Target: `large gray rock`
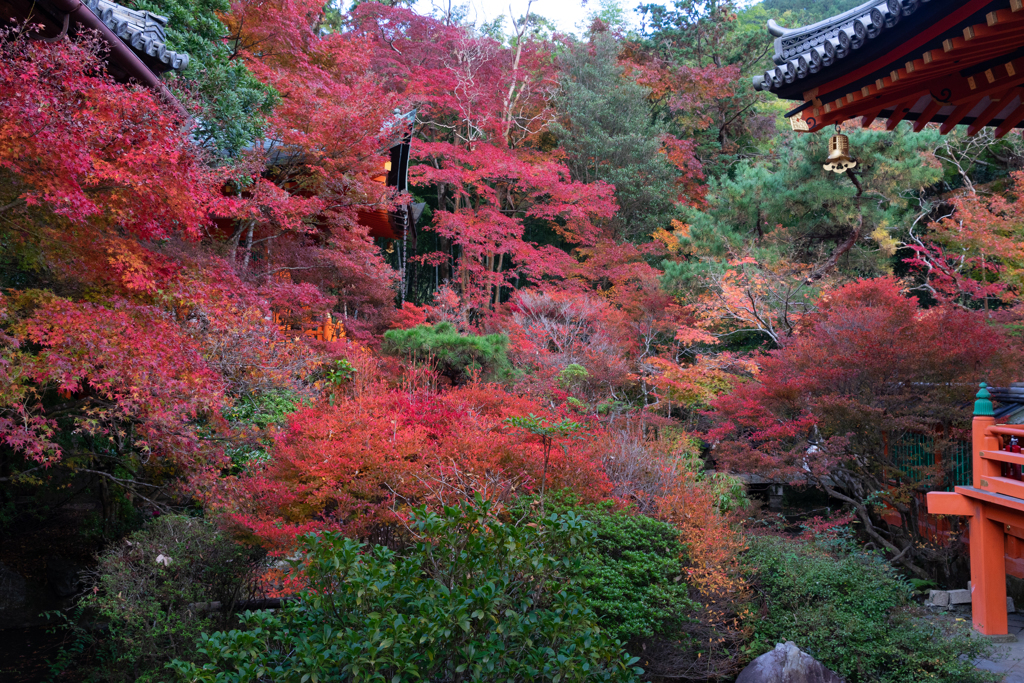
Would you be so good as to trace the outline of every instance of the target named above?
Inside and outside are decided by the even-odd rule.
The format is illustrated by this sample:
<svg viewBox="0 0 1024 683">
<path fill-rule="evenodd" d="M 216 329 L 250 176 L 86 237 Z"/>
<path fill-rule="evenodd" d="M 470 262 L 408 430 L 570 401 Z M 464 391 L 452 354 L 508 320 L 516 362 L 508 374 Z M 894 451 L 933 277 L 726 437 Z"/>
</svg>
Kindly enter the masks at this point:
<svg viewBox="0 0 1024 683">
<path fill-rule="evenodd" d="M 81 567 L 74 563 L 64 558 L 56 556 L 50 556 L 46 562 L 46 572 L 47 580 L 58 597 L 65 598 L 77 594 L 81 580 L 80 575 Z"/>
<path fill-rule="evenodd" d="M 791 641 L 784 644 L 777 644 L 775 649 L 762 655 L 749 664 L 740 674 L 735 683 L 844 683 L 843 679 L 809 655 L 803 652 Z"/>
<path fill-rule="evenodd" d="M 12 569 L 0 562 L 0 613 L 7 611 L 12 611 L 23 606 L 27 600 L 28 595 L 26 581 L 22 576 Z"/>
</svg>

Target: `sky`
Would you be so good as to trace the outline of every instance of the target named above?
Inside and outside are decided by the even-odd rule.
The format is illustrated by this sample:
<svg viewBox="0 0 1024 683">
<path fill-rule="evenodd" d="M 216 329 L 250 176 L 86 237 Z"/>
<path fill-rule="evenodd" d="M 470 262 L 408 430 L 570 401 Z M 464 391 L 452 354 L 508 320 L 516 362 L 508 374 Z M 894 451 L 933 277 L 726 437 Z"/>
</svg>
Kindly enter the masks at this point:
<svg viewBox="0 0 1024 683">
<path fill-rule="evenodd" d="M 600 9 L 600 0 L 589 0 L 585 6 L 581 0 L 534 0 L 531 11 L 552 21 L 563 32 L 581 34 L 587 25 L 587 17 Z M 522 16 L 525 12 L 528 0 L 452 0 L 453 5 L 465 4 L 469 6 L 469 17 L 477 25 L 490 21 L 501 14 L 508 15 L 510 4 L 515 17 Z M 447 5 L 447 0 L 417 0 L 413 9 L 422 14 L 430 14 L 433 6 L 442 4 Z M 626 10 L 626 16 L 634 28 L 638 26 L 638 15 L 632 10 L 642 0 L 624 0 L 621 4 Z M 506 31 L 511 29 L 510 23 L 506 22 L 505 27 Z"/>
</svg>

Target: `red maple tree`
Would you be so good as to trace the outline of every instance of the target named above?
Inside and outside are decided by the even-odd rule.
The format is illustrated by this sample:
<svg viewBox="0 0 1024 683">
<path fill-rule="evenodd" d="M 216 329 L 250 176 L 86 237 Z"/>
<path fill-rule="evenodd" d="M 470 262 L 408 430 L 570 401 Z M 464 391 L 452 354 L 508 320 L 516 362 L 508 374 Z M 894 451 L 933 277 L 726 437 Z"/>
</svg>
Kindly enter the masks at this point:
<svg viewBox="0 0 1024 683">
<path fill-rule="evenodd" d="M 963 406 L 969 402 L 981 380 L 1005 382 L 1019 354 L 1000 329 L 988 325 L 984 313 L 947 306 L 920 309 L 916 299 L 904 296 L 894 278 L 859 280 L 839 288 L 819 302 L 818 311 L 802 320 L 800 332 L 760 359 L 760 375 L 713 402 L 716 427 L 707 435 L 715 443 L 714 458 L 731 471 L 752 472 L 781 481 L 804 482 L 823 487 L 830 495 L 852 506 L 874 542 L 898 555 L 905 566 L 922 576 L 926 574 L 915 562 L 930 551 L 918 546 L 917 501 L 911 494 L 919 478 L 902 471 L 895 457 L 895 442 L 908 433 L 945 434 L 946 439 L 962 429 Z M 884 525 L 870 497 L 875 496 L 905 517 L 901 530 L 886 538 L 875 529 Z M 941 477 L 941 470 L 920 473 L 926 482 Z"/>
</svg>

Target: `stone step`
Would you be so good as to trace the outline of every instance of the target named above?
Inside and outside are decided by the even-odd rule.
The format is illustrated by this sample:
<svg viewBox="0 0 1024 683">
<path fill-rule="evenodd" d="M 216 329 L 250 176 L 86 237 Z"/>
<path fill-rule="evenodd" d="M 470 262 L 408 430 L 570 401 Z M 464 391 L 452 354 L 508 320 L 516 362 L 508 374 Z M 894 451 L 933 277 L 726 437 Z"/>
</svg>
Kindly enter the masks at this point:
<svg viewBox="0 0 1024 683">
<path fill-rule="evenodd" d="M 930 590 L 925 604 L 947 607 L 952 605 L 971 604 L 971 591 L 969 587 L 968 589 L 952 590 L 948 591 L 938 590 Z M 1008 614 L 1015 612 L 1015 606 L 1012 598 L 1008 596 L 1006 600 Z"/>
</svg>

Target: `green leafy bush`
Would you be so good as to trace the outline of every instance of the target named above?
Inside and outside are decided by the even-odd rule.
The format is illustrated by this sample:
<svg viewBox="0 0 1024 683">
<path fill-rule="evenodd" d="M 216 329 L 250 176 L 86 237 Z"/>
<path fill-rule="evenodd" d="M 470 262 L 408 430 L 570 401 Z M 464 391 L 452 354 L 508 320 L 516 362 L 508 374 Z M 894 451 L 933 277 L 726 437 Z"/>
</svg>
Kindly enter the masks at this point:
<svg viewBox="0 0 1024 683">
<path fill-rule="evenodd" d="M 98 557 L 96 591 L 83 599 L 81 615 L 86 619 L 106 623 L 103 634 L 72 624 L 76 637 L 68 640 L 79 650 L 83 641 L 92 641 L 89 649 L 95 653 L 96 668 L 92 677 L 111 682 L 168 680 L 166 664 L 173 659 L 190 657 L 194 652 L 194 644 L 201 632 L 226 625 L 232 611 L 211 611 L 198 608 L 197 604 L 218 601 L 227 605 L 252 597 L 252 587 L 263 566 L 265 551 L 239 546 L 207 520 L 165 514 Z"/>
<path fill-rule="evenodd" d="M 577 363 L 571 363 L 561 370 L 558 375 L 557 380 L 560 387 L 566 391 L 570 391 L 586 383 L 590 378 L 590 374 L 585 367 Z"/>
<path fill-rule="evenodd" d="M 986 649 L 986 643 L 970 636 L 967 628 L 944 627 L 928 620 L 912 599 L 912 586 L 881 558 L 855 549 L 830 552 L 819 544 L 775 537 L 752 537 L 745 561 L 747 571 L 763 598 L 763 609 L 746 623 L 753 633 L 748 653 L 754 657 L 773 648 L 776 643 L 790 640 L 851 682 L 903 683 L 923 680 L 954 683 L 989 681 L 989 675 L 974 668 L 971 662 Z"/>
<path fill-rule="evenodd" d="M 256 438 L 243 438 L 229 445 L 226 451 L 238 471 L 250 464 L 266 461 L 269 457 L 270 437 L 265 433 L 268 428 L 283 424 L 286 420 L 287 416 L 299 408 L 301 404 L 299 396 L 293 391 L 285 389 L 278 389 L 240 397 L 231 408 L 224 411 L 224 418 L 245 435 L 253 430 L 264 433 Z"/>
<path fill-rule="evenodd" d="M 408 357 L 415 361 L 434 364 L 439 374 L 448 378 L 455 384 L 464 383 L 477 371 L 483 380 L 502 381 L 510 376 L 512 370 L 507 357 L 508 337 L 503 334 L 494 334 L 482 336 L 459 333 L 452 323 L 441 322 L 433 325 L 420 325 L 409 329 L 388 331 L 385 335 L 382 350 L 391 355 Z"/>
<path fill-rule="evenodd" d="M 294 391 L 279 389 L 240 397 L 232 407 L 224 412 L 225 418 L 235 423 L 252 425 L 258 428 L 265 428 L 271 425 L 282 424 L 288 415 L 296 410 L 300 404 L 300 399 Z"/>
<path fill-rule="evenodd" d="M 181 662 L 174 664 L 184 680 L 214 682 L 299 681 L 633 681 L 640 672 L 609 633 L 600 628 L 581 596 L 580 587 L 569 579 L 580 556 L 569 549 L 586 547 L 587 522 L 571 512 L 550 515 L 542 525 L 502 521 L 489 504 L 480 500 L 434 514 L 421 509 L 411 515 L 410 530 L 415 542 L 399 553 L 380 546 L 371 548 L 333 532 L 303 537 L 301 570 L 307 587 L 297 602 L 278 612 L 245 613 L 243 629 L 204 635 L 197 649 L 210 660 L 203 667 Z"/>
<path fill-rule="evenodd" d="M 573 576 L 587 593 L 586 601 L 598 616 L 599 623 L 624 642 L 659 635 L 674 635 L 678 633 L 678 625 L 700 607 L 689 598 L 689 589 L 682 576 L 685 546 L 679 541 L 679 531 L 673 526 L 646 516 L 625 511 L 613 511 L 609 503 L 578 511 L 591 522 L 596 536 L 593 544 L 583 556 Z"/>
</svg>

